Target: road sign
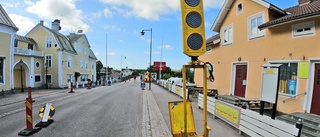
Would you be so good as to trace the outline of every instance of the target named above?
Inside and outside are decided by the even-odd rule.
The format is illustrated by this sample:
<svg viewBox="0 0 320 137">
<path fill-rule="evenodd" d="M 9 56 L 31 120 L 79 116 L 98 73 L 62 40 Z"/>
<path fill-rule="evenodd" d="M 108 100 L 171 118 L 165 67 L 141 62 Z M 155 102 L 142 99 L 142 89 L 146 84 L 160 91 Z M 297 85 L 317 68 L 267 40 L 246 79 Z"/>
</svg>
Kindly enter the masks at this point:
<svg viewBox="0 0 320 137">
<path fill-rule="evenodd" d="M 46 120 L 52 118 L 55 112 L 55 109 L 52 105 L 51 107 L 51 103 L 47 103 L 45 107 L 44 105 L 40 110 L 39 113 L 39 117 L 42 118 L 44 118 L 44 121 L 42 122 L 46 122 Z M 50 108 L 51 109 L 46 109 L 46 108 Z"/>
</svg>

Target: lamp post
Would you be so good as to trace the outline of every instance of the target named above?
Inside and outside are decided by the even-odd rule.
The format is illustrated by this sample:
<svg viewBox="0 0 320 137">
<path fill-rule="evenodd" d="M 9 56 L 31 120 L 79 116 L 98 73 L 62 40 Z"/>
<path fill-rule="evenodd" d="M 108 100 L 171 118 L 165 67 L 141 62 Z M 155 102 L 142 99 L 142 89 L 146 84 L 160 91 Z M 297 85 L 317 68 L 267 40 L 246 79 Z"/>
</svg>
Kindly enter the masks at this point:
<svg viewBox="0 0 320 137">
<path fill-rule="evenodd" d="M 23 72 L 23 68 L 22 65 L 23 67 L 23 62 L 21 58 L 19 62 L 21 74 L 21 93 L 25 92 L 24 91 L 23 84 L 23 73 L 22 70 Z"/>
<path fill-rule="evenodd" d="M 141 31 L 141 35 L 144 35 L 145 33 L 145 31 L 151 31 L 150 40 L 150 61 L 149 65 L 150 71 L 149 73 L 151 74 L 151 64 L 152 52 L 152 27 L 151 29 L 147 30 L 149 29 L 144 29 Z M 151 90 L 151 75 L 150 76 L 150 81 L 149 86 L 149 90 Z"/>
<path fill-rule="evenodd" d="M 46 67 L 45 72 L 46 70 L 45 79 L 45 88 L 48 89 L 47 75 L 48 71 L 48 64 L 49 63 L 45 62 L 45 69 Z"/>
<path fill-rule="evenodd" d="M 122 80 L 122 58 L 124 57 L 125 60 L 126 58 L 126 56 L 122 56 L 121 54 L 121 62 L 120 75 L 120 83 Z"/>
</svg>

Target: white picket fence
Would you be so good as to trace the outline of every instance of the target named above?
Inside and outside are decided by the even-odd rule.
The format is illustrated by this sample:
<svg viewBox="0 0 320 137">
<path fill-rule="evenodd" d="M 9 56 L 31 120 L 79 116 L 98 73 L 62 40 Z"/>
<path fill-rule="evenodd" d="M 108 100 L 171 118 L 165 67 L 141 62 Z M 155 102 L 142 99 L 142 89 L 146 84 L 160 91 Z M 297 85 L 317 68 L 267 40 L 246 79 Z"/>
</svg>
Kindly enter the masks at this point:
<svg viewBox="0 0 320 137">
<path fill-rule="evenodd" d="M 298 136 L 299 132 L 299 129 L 294 126 L 279 120 L 275 120 L 270 118 L 270 117 L 264 115 L 260 115 L 260 114 L 254 111 L 246 109 L 244 109 L 234 106 L 239 109 L 240 109 L 240 124 L 237 128 L 238 128 L 240 133 L 243 132 L 250 136 L 255 137 L 294 137 Z M 216 99 L 208 96 L 207 101 L 207 111 L 212 114 L 215 118 L 215 109 Z M 198 99 L 198 106 L 199 108 L 203 108 L 203 94 L 199 94 Z"/>
</svg>

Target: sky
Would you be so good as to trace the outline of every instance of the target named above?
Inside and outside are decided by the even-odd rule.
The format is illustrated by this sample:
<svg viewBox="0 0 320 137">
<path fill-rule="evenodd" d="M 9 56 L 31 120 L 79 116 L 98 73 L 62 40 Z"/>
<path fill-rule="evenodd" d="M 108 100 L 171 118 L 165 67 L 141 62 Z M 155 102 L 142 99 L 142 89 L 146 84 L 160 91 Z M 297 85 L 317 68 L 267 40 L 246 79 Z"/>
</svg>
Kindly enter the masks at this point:
<svg viewBox="0 0 320 137">
<path fill-rule="evenodd" d="M 182 32 L 181 25 L 180 4 L 180 0 L 1 0 L 0 3 L 4 8 L 19 30 L 16 34 L 24 36 L 28 32 L 42 20 L 44 21 L 44 25 L 51 29 L 51 22 L 56 19 L 60 19 L 62 29 L 60 33 L 67 35 L 78 32 L 78 30 L 83 30 L 83 34 L 85 34 L 93 51 L 98 59 L 104 64 L 115 69 L 118 69 L 127 67 L 131 69 L 148 69 L 150 60 L 150 47 L 152 52 L 151 66 L 154 61 L 165 62 L 167 66 L 174 70 L 181 70 L 182 66 L 188 63 L 192 59 L 183 53 L 182 46 Z M 206 39 L 218 33 L 210 31 L 211 27 L 220 11 L 225 0 L 204 0 L 205 22 L 205 33 Z M 298 4 L 298 0 L 266 0 L 274 5 L 284 9 Z M 147 30 L 144 36 L 139 33 L 143 30 Z M 152 47 L 150 45 L 151 33 L 152 28 Z"/>
</svg>

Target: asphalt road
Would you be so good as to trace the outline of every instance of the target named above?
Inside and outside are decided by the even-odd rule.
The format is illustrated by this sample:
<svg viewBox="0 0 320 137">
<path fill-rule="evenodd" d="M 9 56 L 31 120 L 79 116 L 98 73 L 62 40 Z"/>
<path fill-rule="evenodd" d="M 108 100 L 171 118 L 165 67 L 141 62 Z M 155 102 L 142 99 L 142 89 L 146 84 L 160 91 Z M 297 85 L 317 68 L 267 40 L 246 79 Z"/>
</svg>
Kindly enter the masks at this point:
<svg viewBox="0 0 320 137">
<path fill-rule="evenodd" d="M 36 115 L 39 113 L 39 109 L 47 103 L 51 103 L 55 108 L 55 114 L 53 117 L 54 122 L 48 127 L 41 130 L 33 135 L 33 137 L 78 137 L 82 136 L 99 137 L 140 137 L 142 128 L 141 122 L 142 120 L 142 92 L 139 86 L 140 82 L 132 82 L 122 83 L 110 86 L 104 86 L 93 88 L 89 90 L 85 89 L 75 89 L 75 93 L 67 93 L 68 91 L 52 94 L 36 98 L 33 107 L 33 117 L 34 125 L 40 121 L 40 118 Z M 26 128 L 25 107 L 24 102 L 19 101 L 8 105 L 0 106 L 0 137 L 16 137 L 20 131 Z"/>
<path fill-rule="evenodd" d="M 55 114 L 53 117 L 54 122 L 48 127 L 41 130 L 30 137 L 105 137 L 141 137 L 143 129 L 143 95 L 144 91 L 150 92 L 148 89 L 149 83 L 146 88 L 143 92 L 140 88 L 140 79 L 135 82 L 133 80 L 109 86 L 102 86 L 90 89 L 75 89 L 75 93 L 68 93 L 69 89 L 55 91 L 54 89 L 47 92 L 52 92 L 55 94 L 40 94 L 41 92 L 34 95 L 33 112 L 33 120 L 34 125 L 41 121 L 38 115 L 39 109 L 45 105 L 45 103 L 51 103 L 55 108 Z M 26 128 L 26 119 L 24 97 L 20 95 L 20 98 L 10 103 L 2 103 L 10 100 L 10 97 L 4 98 L 0 98 L 0 137 L 17 137 L 19 132 Z M 168 109 L 168 102 L 183 100 L 181 98 L 174 94 L 167 91 L 161 87 L 154 84 L 152 84 L 152 93 L 154 97 L 167 126 L 171 131 L 170 124 L 170 119 Z M 208 118 L 208 126 L 212 128 L 209 137 L 241 137 L 235 129 L 226 123 L 218 119 L 213 119 L 209 113 Z M 198 135 L 202 133 L 202 109 L 197 109 L 197 100 L 192 97 L 193 111 L 196 128 Z M 13 97 L 18 95 L 12 95 Z"/>
</svg>

